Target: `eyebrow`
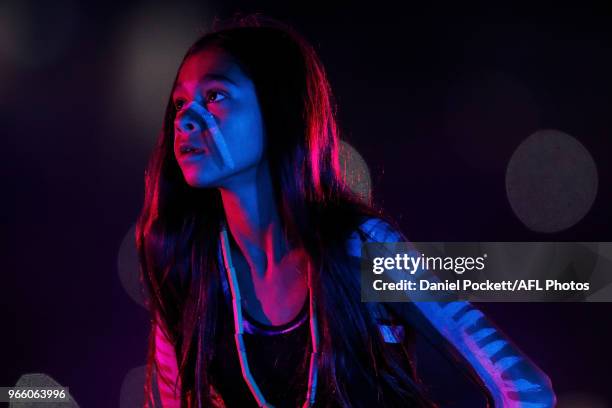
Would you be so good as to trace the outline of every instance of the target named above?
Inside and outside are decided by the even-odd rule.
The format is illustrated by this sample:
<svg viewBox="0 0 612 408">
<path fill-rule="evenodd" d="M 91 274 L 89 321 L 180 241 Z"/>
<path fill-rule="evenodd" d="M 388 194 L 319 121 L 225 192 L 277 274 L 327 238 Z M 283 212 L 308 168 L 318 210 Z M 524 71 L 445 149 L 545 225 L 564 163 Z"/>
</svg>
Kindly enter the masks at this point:
<svg viewBox="0 0 612 408">
<path fill-rule="evenodd" d="M 237 83 L 225 75 L 224 74 L 214 73 L 209 73 L 200 78 L 201 81 L 217 81 L 226 82 L 238 87 Z M 178 83 L 175 88 L 172 94 L 173 95 L 174 95 L 183 88 L 181 83 Z"/>
<path fill-rule="evenodd" d="M 201 76 L 200 81 L 220 81 L 229 83 L 237 87 L 237 83 L 225 75 L 224 74 L 214 73 L 207 73 L 202 78 Z M 181 83 L 178 83 L 176 87 L 177 89 L 182 88 Z"/>
<path fill-rule="evenodd" d="M 211 81 L 215 80 L 228 82 L 236 86 L 237 86 L 236 82 L 231 79 L 225 75 L 217 73 L 208 73 L 201 78 L 201 80 L 211 80 Z"/>
</svg>

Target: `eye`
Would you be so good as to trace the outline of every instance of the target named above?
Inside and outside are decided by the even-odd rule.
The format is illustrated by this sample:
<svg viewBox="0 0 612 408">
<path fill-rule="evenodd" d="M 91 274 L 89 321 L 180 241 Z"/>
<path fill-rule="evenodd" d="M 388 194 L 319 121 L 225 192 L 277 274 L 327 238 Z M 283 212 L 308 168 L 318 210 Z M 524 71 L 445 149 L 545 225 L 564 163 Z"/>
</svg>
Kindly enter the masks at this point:
<svg viewBox="0 0 612 408">
<path fill-rule="evenodd" d="M 177 111 L 179 111 L 183 108 L 185 104 L 185 100 L 180 98 L 177 98 L 174 102 L 175 107 Z"/>
<path fill-rule="evenodd" d="M 206 93 L 206 95 L 205 99 L 206 103 L 214 103 L 219 102 L 224 99 L 226 98 L 225 94 L 217 90 L 211 90 Z"/>
</svg>

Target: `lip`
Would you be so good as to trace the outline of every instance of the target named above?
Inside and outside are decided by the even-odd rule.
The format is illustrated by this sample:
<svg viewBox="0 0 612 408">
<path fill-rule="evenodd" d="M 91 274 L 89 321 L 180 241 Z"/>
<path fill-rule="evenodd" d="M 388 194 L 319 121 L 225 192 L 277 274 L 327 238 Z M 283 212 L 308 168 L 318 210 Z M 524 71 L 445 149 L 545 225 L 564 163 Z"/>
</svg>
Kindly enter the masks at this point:
<svg viewBox="0 0 612 408">
<path fill-rule="evenodd" d="M 184 156 L 201 155 L 209 153 L 208 152 L 208 148 L 195 145 L 194 145 L 187 143 L 183 143 L 179 145 L 178 150 L 179 156 Z"/>
</svg>

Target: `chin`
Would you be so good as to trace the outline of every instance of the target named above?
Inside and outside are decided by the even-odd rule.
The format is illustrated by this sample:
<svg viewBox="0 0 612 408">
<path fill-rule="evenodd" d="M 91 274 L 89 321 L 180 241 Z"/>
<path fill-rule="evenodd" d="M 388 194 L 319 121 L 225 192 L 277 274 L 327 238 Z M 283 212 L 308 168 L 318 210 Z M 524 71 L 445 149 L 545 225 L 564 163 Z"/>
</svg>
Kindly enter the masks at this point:
<svg viewBox="0 0 612 408">
<path fill-rule="evenodd" d="M 184 171 L 183 174 L 185 180 L 188 185 L 193 188 L 225 188 L 239 181 L 244 179 L 239 176 L 244 172 L 244 168 L 241 168 L 229 170 L 224 169 L 222 170 L 214 168 L 203 171 Z"/>
<path fill-rule="evenodd" d="M 185 180 L 188 185 L 193 188 L 211 188 L 218 187 L 218 178 L 204 177 L 200 175 L 185 175 Z"/>
</svg>

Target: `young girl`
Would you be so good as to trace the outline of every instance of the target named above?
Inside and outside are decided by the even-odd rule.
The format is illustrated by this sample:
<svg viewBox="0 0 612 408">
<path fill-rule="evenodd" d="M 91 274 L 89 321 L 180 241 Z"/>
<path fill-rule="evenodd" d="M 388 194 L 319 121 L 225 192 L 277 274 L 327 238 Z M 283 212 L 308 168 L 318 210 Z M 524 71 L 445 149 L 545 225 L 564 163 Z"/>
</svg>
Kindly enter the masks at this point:
<svg viewBox="0 0 612 408">
<path fill-rule="evenodd" d="M 180 66 L 166 111 L 163 130 L 146 173 L 146 196 L 136 233 L 143 280 L 149 291 L 152 326 L 145 394 L 147 406 L 180 407 L 318 406 L 367 407 L 435 407 L 435 397 L 427 394 L 416 373 L 412 345 L 414 332 L 436 340 L 467 365 L 494 407 L 553 407 L 555 397 L 548 378 L 505 339 L 481 313 L 467 302 L 364 303 L 360 302 L 359 261 L 361 242 L 404 241 L 402 234 L 377 209 L 355 197 L 342 179 L 338 161 L 338 133 L 333 100 L 325 72 L 313 48 L 291 29 L 279 23 L 252 16 L 203 36 L 189 49 Z"/>
</svg>

